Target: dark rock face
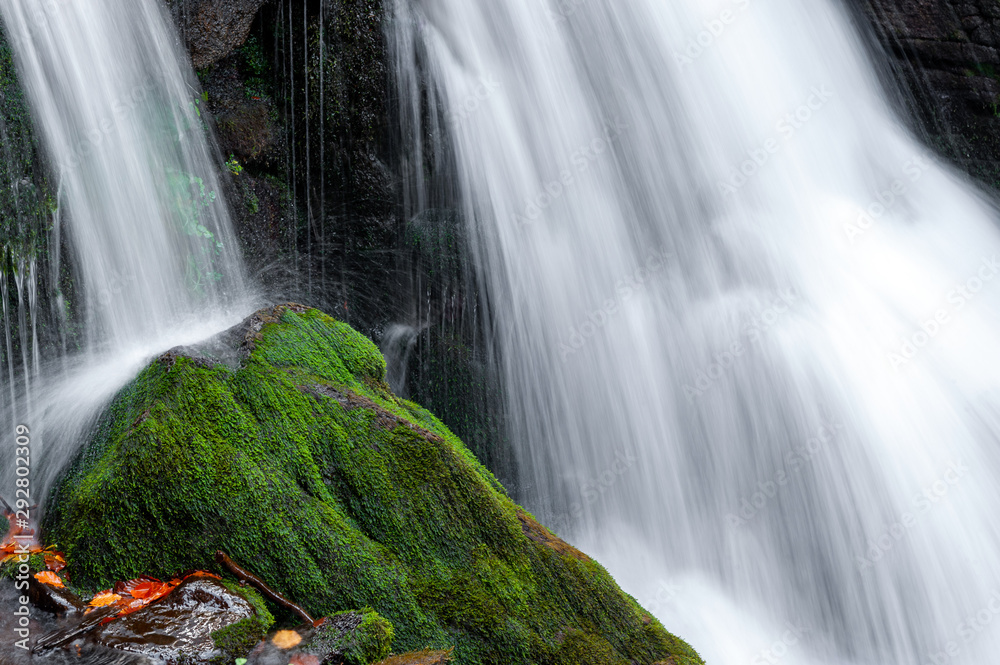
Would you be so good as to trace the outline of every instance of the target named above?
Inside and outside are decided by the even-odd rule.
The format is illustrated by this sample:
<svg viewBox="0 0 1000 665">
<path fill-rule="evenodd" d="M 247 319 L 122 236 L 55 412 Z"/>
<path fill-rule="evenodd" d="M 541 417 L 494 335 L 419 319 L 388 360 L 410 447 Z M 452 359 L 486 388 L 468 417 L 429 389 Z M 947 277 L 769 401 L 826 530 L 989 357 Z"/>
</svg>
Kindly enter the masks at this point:
<svg viewBox="0 0 1000 665">
<path fill-rule="evenodd" d="M 6 293 L 10 294 L 11 315 L 16 318 L 20 308 L 39 332 L 38 344 L 43 354 L 65 343 L 74 344 L 79 320 L 76 294 L 71 277 L 74 259 L 63 234 L 61 249 L 55 246 L 55 237 L 51 232 L 56 201 L 54 179 L 41 146 L 40 136 L 31 117 L 29 105 L 15 66 L 12 49 L 0 24 L 0 175 L 0 247 L 0 269 Z M 36 262 L 38 306 L 33 309 L 26 301 L 19 301 L 14 272 L 24 274 L 30 262 Z M 15 325 L 12 330 L 12 351 L 18 358 L 23 344 L 30 347 L 31 339 L 22 340 Z M 52 274 L 52 256 L 61 252 L 62 259 L 58 274 Z M 64 297 L 65 308 L 57 303 L 57 291 Z M 60 340 L 60 326 L 67 335 L 67 340 Z M 69 321 L 62 321 L 56 310 L 61 310 Z"/>
<path fill-rule="evenodd" d="M 989 0 L 854 0 L 863 27 L 870 27 L 889 56 L 888 61 L 907 96 L 904 111 L 916 117 L 919 131 L 924 132 L 934 148 L 976 178 L 993 187 L 1000 186 L 1000 36 L 1000 4 Z M 884 55 L 875 53 L 876 62 L 884 60 Z"/>
<path fill-rule="evenodd" d="M 227 53 L 219 59 L 201 59 L 192 30 L 197 0 L 174 0 L 174 14 L 189 44 L 223 157 L 231 159 L 232 187 L 225 193 L 252 266 L 267 272 L 261 281 L 271 285 L 291 281 L 296 285 L 272 294 L 275 299 L 296 298 L 317 304 L 369 332 L 383 321 L 388 305 L 382 296 L 400 281 L 396 251 L 401 241 L 402 225 L 396 214 L 395 176 L 389 164 L 386 55 L 383 31 L 383 8 L 380 0 L 319 0 L 312 2 L 265 2 L 235 48 L 222 41 L 211 50 Z M 245 1 L 214 2 L 231 15 L 225 21 L 240 22 Z M 218 37 L 212 32 L 203 32 L 205 39 Z M 294 268 L 283 274 L 283 265 Z"/>
<path fill-rule="evenodd" d="M 253 21 L 259 9 L 268 0 L 171 0 L 169 4 L 180 29 L 186 40 L 194 67 L 201 68 L 216 62 L 226 56 L 245 41 Z"/>
</svg>

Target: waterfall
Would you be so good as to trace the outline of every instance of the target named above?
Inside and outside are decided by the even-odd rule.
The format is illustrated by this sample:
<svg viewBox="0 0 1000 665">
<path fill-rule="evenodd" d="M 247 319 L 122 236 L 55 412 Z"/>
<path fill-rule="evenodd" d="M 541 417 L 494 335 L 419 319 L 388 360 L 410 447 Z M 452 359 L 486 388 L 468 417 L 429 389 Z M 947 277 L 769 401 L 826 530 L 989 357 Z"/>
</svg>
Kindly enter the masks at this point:
<svg viewBox="0 0 1000 665">
<path fill-rule="evenodd" d="M 178 344 L 192 343 L 238 321 L 250 308 L 241 255 L 223 202 L 216 172 L 219 161 L 211 150 L 201 110 L 203 100 L 186 57 L 161 2 L 154 0 L 3 0 L 0 14 L 57 189 L 50 255 L 53 297 L 60 318 L 71 308 L 82 323 L 81 350 L 70 358 L 42 360 L 37 347 L 36 258 L 15 257 L 16 307 L 4 291 L 4 311 L 10 380 L 13 385 L 9 319 L 16 308 L 24 367 L 12 411 L 32 432 L 32 500 L 40 500 L 101 406 L 154 355 Z M 73 265 L 73 294 L 59 292 L 60 261 Z M 61 234 L 67 238 L 73 257 L 59 257 Z M 13 488 L 13 464 L 3 479 Z M 35 341 L 29 363 L 28 339 Z"/>
<path fill-rule="evenodd" d="M 889 106 L 843 7 L 829 0 L 676 0 L 397 0 L 389 30 L 395 63 L 417 215 L 429 153 L 443 145 L 453 150 L 472 256 L 487 291 L 521 470 L 519 497 L 559 534 L 594 553 L 635 597 L 715 664 L 778 663 L 893 665 L 993 662 L 1000 647 L 1000 530 L 994 525 L 1000 499 L 1000 358 L 995 341 L 1000 325 L 1000 238 L 995 201 L 934 157 L 906 131 Z"/>
</svg>

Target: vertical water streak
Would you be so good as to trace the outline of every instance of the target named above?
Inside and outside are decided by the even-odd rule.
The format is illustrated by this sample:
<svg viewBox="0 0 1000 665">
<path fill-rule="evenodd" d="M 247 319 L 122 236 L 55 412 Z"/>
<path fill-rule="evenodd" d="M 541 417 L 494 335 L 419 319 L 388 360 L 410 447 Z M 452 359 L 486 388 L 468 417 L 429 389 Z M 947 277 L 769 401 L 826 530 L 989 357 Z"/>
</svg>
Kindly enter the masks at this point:
<svg viewBox="0 0 1000 665">
<path fill-rule="evenodd" d="M 28 284 L 27 282 L 29 318 L 31 323 L 32 373 L 32 380 L 33 384 L 37 384 L 41 368 L 41 362 L 38 338 L 37 277 L 36 271 L 37 259 L 33 255 L 29 260 L 28 271 Z"/>
<path fill-rule="evenodd" d="M 32 406 L 32 378 L 29 366 L 29 345 L 27 331 L 27 323 L 26 319 L 29 309 L 27 300 L 25 296 L 25 283 L 27 278 L 25 262 L 23 256 L 18 256 L 12 269 L 15 283 L 17 299 L 18 331 L 22 362 L 22 388 L 26 411 L 30 413 Z"/>
<path fill-rule="evenodd" d="M 68 369 L 67 349 L 68 345 L 68 327 L 69 319 L 66 308 L 67 302 L 61 288 L 62 248 L 62 209 L 59 204 L 60 195 L 58 191 L 56 197 L 57 203 L 56 208 L 53 212 L 49 265 L 50 302 L 52 310 L 52 318 L 55 322 L 58 330 L 60 344 L 58 353 L 64 376 Z"/>
<path fill-rule="evenodd" d="M 1000 505 L 1000 357 L 994 341 L 1000 325 L 1000 238 L 995 203 L 929 156 L 891 114 L 849 23 L 836 2 L 615 1 L 429 0 L 396 3 L 392 31 L 403 120 L 411 157 L 429 149 L 435 123 L 446 122 L 475 263 L 487 292 L 521 464 L 522 497 L 551 527 L 595 552 L 635 596 L 717 664 L 765 663 L 779 647 L 786 662 L 899 665 L 946 658 L 961 665 L 990 663 L 1000 645 L 995 626 L 969 632 L 964 621 L 989 607 L 1000 584 L 1000 535 L 993 522 Z M 425 197 L 423 164 L 411 163 L 413 202 Z M 420 99 L 441 96 L 424 116 Z"/>
<path fill-rule="evenodd" d="M 151 337 L 202 307 L 217 306 L 243 289 L 242 264 L 225 208 L 218 199 L 216 160 L 206 142 L 197 87 L 190 72 L 180 68 L 184 58 L 162 7 L 155 1 L 113 2 L 50 0 L 44 3 L 13 0 L 0 8 L 35 117 L 55 169 L 70 238 L 83 285 L 89 346 L 95 350 L 114 348 Z"/>
<path fill-rule="evenodd" d="M 3 315 L 6 348 L 5 361 L 7 368 L 10 399 L 11 422 L 17 422 L 18 411 L 17 406 L 13 348 L 10 322 L 11 318 L 12 303 L 10 302 L 8 281 L 9 277 L 7 268 L 9 252 L 5 247 L 3 253 L 0 257 L 0 297 L 2 297 Z"/>
<path fill-rule="evenodd" d="M 319 258 L 321 274 L 320 284 L 326 285 L 326 270 L 328 247 L 327 249 L 325 228 L 326 214 L 325 147 L 326 143 L 325 119 L 325 66 L 320 66 L 319 71 L 319 150 L 320 188 L 319 237 L 321 249 L 321 254 Z M 320 3 L 318 23 L 319 37 L 319 62 L 325 63 L 327 58 L 325 38 L 325 3 Z"/>
</svg>

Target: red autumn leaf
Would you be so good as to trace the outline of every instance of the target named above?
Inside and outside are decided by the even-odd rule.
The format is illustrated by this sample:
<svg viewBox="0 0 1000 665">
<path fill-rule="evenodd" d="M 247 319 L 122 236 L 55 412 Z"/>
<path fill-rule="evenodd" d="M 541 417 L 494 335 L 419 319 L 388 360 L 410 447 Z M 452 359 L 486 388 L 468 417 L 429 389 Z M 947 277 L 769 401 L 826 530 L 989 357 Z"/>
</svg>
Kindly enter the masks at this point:
<svg viewBox="0 0 1000 665">
<path fill-rule="evenodd" d="M 49 571 L 57 572 L 65 568 L 66 568 L 66 562 L 63 556 L 57 552 L 46 552 L 44 559 L 46 567 Z"/>
<path fill-rule="evenodd" d="M 147 604 L 158 600 L 172 591 L 175 585 L 173 585 L 162 583 L 157 583 L 151 587 L 148 593 L 145 597 Z"/>
<path fill-rule="evenodd" d="M 58 587 L 63 587 L 64 585 L 60 577 L 56 573 L 49 571 L 45 571 L 34 574 L 35 579 L 42 583 L 43 583 Z"/>
</svg>

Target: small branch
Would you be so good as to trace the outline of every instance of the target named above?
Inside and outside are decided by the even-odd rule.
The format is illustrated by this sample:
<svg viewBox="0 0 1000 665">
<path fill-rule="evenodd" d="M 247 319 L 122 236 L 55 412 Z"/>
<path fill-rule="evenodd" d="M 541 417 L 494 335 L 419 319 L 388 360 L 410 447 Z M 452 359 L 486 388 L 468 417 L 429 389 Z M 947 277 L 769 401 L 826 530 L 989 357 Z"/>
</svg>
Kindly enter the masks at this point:
<svg viewBox="0 0 1000 665">
<path fill-rule="evenodd" d="M 300 606 L 288 600 L 270 588 L 261 579 L 237 565 L 232 559 L 220 550 L 215 553 L 216 561 L 222 565 L 242 582 L 248 582 L 269 599 L 294 613 L 311 625 L 315 626 L 317 622 Z"/>
</svg>

